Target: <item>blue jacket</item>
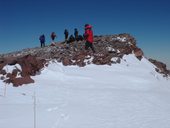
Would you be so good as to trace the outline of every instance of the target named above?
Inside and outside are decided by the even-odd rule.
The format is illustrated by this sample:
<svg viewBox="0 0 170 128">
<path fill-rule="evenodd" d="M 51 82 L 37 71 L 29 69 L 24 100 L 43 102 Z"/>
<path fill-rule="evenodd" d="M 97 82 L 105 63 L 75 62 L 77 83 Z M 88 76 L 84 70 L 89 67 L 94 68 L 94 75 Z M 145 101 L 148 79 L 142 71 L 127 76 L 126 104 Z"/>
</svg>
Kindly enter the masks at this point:
<svg viewBox="0 0 170 128">
<path fill-rule="evenodd" d="M 41 43 L 45 43 L 45 36 L 43 35 L 42 34 L 39 38 L 39 39 Z"/>
</svg>

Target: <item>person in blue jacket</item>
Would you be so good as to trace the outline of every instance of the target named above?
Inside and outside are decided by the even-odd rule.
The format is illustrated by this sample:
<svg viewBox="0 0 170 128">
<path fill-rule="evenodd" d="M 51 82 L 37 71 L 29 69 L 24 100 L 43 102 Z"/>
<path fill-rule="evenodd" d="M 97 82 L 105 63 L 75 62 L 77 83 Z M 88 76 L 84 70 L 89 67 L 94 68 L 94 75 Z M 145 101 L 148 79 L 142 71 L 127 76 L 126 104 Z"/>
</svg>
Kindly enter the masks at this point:
<svg viewBox="0 0 170 128">
<path fill-rule="evenodd" d="M 39 38 L 41 46 L 41 47 L 45 47 L 45 35 L 44 34 L 39 37 Z"/>
</svg>

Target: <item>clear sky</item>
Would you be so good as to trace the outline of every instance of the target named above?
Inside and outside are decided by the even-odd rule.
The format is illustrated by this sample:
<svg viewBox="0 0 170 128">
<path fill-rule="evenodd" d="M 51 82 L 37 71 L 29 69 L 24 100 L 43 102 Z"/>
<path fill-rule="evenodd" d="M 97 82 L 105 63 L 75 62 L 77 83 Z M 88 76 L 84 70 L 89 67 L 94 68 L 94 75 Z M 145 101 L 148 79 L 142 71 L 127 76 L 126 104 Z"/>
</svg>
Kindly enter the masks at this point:
<svg viewBox="0 0 170 128">
<path fill-rule="evenodd" d="M 39 46 L 39 35 L 45 34 L 47 42 L 45 43 L 50 44 L 50 35 L 53 30 L 58 35 L 57 41 L 60 41 L 64 39 L 63 31 L 66 27 L 72 35 L 73 34 L 74 28 L 78 28 L 80 33 L 83 34 L 83 28 L 84 24 L 88 23 L 92 25 L 95 35 L 115 34 L 124 33 L 129 33 L 134 36 L 137 40 L 138 44 L 137 45 L 142 48 L 146 56 L 163 61 L 170 67 L 170 0 L 0 0 L 0 53 L 4 53 L 18 50 L 28 48 Z"/>
</svg>

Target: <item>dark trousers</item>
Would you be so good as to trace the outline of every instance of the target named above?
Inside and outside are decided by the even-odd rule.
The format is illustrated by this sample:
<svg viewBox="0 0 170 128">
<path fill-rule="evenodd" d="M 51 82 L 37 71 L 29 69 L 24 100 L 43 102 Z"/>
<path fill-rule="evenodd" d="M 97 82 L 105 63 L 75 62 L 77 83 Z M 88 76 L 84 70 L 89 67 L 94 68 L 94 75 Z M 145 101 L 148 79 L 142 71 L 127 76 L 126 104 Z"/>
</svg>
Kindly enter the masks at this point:
<svg viewBox="0 0 170 128">
<path fill-rule="evenodd" d="M 94 54 L 95 53 L 95 49 L 94 48 L 93 43 L 91 43 L 87 41 L 85 44 L 85 50 L 88 50 L 89 46 L 92 50 Z"/>
<path fill-rule="evenodd" d="M 52 41 L 54 41 L 55 37 L 51 37 Z"/>
<path fill-rule="evenodd" d="M 41 47 L 45 47 L 45 42 L 41 42 Z"/>
<path fill-rule="evenodd" d="M 65 40 L 69 39 L 68 38 L 68 35 L 65 35 Z"/>
</svg>

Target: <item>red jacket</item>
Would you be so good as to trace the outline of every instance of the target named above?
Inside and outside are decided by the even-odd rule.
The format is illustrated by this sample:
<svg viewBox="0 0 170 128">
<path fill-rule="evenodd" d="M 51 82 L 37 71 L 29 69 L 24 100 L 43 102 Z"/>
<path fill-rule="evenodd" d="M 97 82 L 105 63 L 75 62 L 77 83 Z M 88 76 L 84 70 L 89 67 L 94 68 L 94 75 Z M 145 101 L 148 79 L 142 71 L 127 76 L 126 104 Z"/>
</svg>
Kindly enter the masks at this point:
<svg viewBox="0 0 170 128">
<path fill-rule="evenodd" d="M 91 42 L 89 43 L 93 43 L 93 31 L 91 30 L 92 26 L 90 26 L 90 25 L 86 27 L 85 30 L 84 36 L 85 36 L 86 41 Z"/>
</svg>

